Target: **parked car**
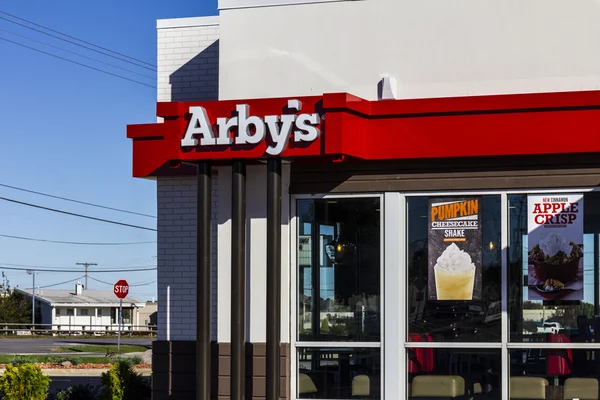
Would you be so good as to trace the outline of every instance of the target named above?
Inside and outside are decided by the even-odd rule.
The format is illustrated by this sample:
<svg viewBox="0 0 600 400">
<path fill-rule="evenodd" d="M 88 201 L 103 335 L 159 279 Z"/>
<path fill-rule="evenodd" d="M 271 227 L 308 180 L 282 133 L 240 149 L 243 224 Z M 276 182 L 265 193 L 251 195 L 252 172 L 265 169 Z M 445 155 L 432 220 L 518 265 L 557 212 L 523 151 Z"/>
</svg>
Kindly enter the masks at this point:
<svg viewBox="0 0 600 400">
<path fill-rule="evenodd" d="M 547 322 L 542 325 L 542 326 L 537 328 L 537 333 L 548 333 L 555 334 L 564 329 L 559 322 Z"/>
</svg>

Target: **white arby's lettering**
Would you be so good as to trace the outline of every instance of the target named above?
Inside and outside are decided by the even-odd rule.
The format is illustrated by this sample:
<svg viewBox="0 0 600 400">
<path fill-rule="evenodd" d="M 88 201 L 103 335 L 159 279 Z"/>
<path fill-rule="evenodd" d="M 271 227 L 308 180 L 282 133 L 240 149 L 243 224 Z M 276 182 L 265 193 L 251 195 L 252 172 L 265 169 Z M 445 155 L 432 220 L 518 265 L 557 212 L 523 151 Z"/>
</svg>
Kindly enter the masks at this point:
<svg viewBox="0 0 600 400">
<path fill-rule="evenodd" d="M 216 133 L 208 118 L 205 107 L 189 107 L 191 118 L 181 143 L 181 147 L 212 146 L 245 145 L 256 145 L 268 139 L 269 143 L 266 152 L 270 155 L 279 155 L 284 152 L 292 135 L 294 142 L 313 142 L 319 137 L 320 133 L 319 125 L 322 120 L 318 113 L 308 114 L 298 114 L 268 115 L 263 118 L 250 115 L 250 107 L 244 103 L 236 106 L 237 117 L 228 118 L 217 118 L 216 124 L 218 129 Z M 299 100 L 288 100 L 288 108 L 301 111 L 302 105 Z M 230 132 L 234 127 L 238 127 L 238 134 L 233 140 L 230 136 Z"/>
</svg>

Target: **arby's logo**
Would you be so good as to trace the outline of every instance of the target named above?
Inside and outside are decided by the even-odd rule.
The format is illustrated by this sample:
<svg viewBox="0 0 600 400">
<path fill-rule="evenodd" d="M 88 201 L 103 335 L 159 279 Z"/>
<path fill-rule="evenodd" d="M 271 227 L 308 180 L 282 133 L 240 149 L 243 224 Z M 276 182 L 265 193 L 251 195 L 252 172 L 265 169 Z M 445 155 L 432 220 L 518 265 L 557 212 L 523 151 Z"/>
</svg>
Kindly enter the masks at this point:
<svg viewBox="0 0 600 400">
<path fill-rule="evenodd" d="M 229 118 L 223 117 L 217 118 L 215 128 L 210 122 L 205 108 L 200 106 L 188 107 L 191 117 L 185 133 L 181 143 L 182 148 L 205 146 L 257 145 L 262 142 L 267 142 L 266 153 L 273 156 L 281 155 L 288 146 L 289 141 L 309 143 L 317 140 L 321 133 L 319 126 L 322 117 L 316 113 L 300 113 L 303 104 L 298 100 L 288 100 L 288 109 L 295 110 L 295 114 L 268 115 L 261 117 L 250 114 L 250 107 L 246 104 L 238 104 L 235 109 L 237 116 Z M 230 135 L 233 130 L 238 130 L 235 136 Z"/>
</svg>

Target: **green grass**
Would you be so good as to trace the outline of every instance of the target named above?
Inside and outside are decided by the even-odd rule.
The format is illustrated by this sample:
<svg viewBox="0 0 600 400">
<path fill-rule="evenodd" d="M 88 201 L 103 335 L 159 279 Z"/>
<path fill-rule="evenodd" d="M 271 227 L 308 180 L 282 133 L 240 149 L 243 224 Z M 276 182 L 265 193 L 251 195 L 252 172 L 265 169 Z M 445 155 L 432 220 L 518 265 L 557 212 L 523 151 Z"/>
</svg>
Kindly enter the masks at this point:
<svg viewBox="0 0 600 400">
<path fill-rule="evenodd" d="M 65 361 L 69 361 L 74 365 L 85 363 L 102 364 L 114 363 L 114 359 L 108 357 L 90 356 L 68 357 L 37 355 L 12 355 L 0 354 L 0 364 L 4 364 L 43 363 L 54 363 L 59 364 Z"/>
<path fill-rule="evenodd" d="M 54 351 L 59 352 L 73 352 L 75 353 L 79 352 L 96 353 L 105 354 L 109 353 L 113 354 L 117 353 L 117 345 L 80 345 L 76 346 L 59 347 L 52 350 Z M 151 346 L 129 345 L 121 345 L 120 349 L 121 353 L 144 352 L 152 348 Z"/>
</svg>

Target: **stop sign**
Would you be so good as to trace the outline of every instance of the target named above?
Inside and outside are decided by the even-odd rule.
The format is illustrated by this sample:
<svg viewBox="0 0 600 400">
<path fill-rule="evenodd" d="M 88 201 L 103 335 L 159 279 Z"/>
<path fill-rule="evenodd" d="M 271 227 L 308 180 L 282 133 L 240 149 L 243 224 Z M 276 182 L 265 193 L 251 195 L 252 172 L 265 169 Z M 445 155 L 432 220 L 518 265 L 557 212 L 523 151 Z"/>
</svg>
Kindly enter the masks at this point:
<svg viewBox="0 0 600 400">
<path fill-rule="evenodd" d="M 119 299 L 123 299 L 128 296 L 129 290 L 129 286 L 127 281 L 125 280 L 118 280 L 114 285 L 114 293 Z"/>
</svg>

